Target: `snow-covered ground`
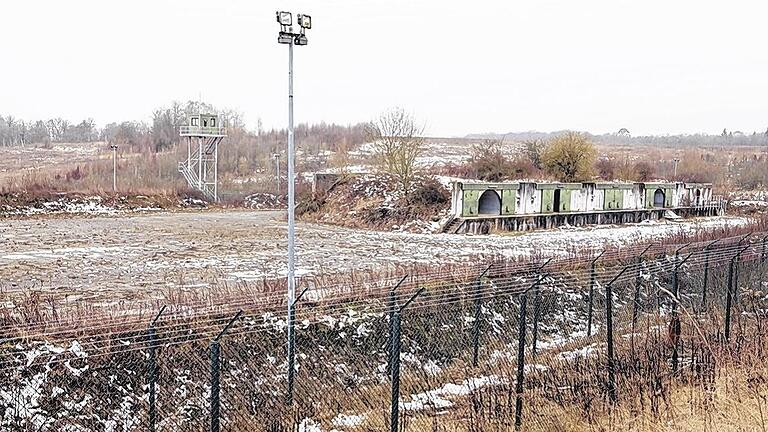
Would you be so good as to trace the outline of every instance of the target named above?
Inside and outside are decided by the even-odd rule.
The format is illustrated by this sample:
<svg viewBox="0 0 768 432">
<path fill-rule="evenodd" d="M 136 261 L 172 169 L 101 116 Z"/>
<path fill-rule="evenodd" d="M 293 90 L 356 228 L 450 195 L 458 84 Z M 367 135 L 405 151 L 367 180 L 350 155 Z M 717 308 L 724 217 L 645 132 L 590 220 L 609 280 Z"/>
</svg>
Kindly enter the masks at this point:
<svg viewBox="0 0 768 432">
<path fill-rule="evenodd" d="M 8 218 L 38 216 L 65 215 L 106 216 L 115 216 L 127 213 L 155 212 L 164 210 L 150 202 L 145 206 L 136 206 L 118 205 L 108 203 L 100 196 L 73 197 L 63 195 L 58 198 L 45 201 L 37 201 L 32 204 L 19 206 L 0 205 L 0 217 Z"/>
<path fill-rule="evenodd" d="M 768 207 L 768 202 L 760 200 L 734 200 L 729 202 L 729 205 L 737 207 L 757 207 L 759 208 Z"/>
<path fill-rule="evenodd" d="M 483 141 L 479 139 L 447 138 L 428 138 L 425 143 L 423 151 L 416 159 L 416 163 L 419 167 L 426 168 L 455 164 L 462 164 L 470 159 L 474 145 Z M 349 152 L 351 156 L 358 157 L 364 159 L 372 157 L 376 151 L 374 143 L 364 143 L 357 150 Z M 523 146 L 519 143 L 504 141 L 501 147 L 509 154 L 514 154 L 520 151 Z"/>
<path fill-rule="evenodd" d="M 199 289 L 213 283 L 256 280 L 286 275 L 287 228 L 282 211 L 222 211 L 218 212 L 145 214 L 121 217 L 59 218 L 12 220 L 0 220 L 0 289 L 12 292 L 33 288 L 75 299 L 84 298 L 111 302 L 161 296 L 168 288 Z M 748 218 L 720 217 L 672 223 L 643 223 L 633 225 L 562 229 L 519 234 L 478 236 L 369 231 L 299 222 L 297 230 L 298 274 L 307 275 L 367 269 L 381 270 L 414 264 L 459 263 L 500 256 L 561 255 L 575 248 L 602 248 L 608 245 L 623 245 L 682 232 L 748 224 Z"/>
</svg>

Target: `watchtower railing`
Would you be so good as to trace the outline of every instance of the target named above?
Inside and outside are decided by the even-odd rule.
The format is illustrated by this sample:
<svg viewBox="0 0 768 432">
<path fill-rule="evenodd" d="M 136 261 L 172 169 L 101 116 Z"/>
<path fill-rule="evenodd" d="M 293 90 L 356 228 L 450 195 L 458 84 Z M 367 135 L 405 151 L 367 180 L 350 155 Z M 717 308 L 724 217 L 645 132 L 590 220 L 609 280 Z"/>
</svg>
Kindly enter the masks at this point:
<svg viewBox="0 0 768 432">
<path fill-rule="evenodd" d="M 211 136 L 222 137 L 226 136 L 226 128 L 224 127 L 191 126 L 185 125 L 180 127 L 180 136 Z"/>
</svg>

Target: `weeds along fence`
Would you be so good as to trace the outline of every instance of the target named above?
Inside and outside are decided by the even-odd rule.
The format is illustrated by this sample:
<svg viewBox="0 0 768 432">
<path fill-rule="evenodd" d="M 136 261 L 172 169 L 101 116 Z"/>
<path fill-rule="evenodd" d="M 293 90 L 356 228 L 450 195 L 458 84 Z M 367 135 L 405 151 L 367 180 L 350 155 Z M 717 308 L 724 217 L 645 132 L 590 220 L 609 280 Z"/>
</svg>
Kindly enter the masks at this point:
<svg viewBox="0 0 768 432">
<path fill-rule="evenodd" d="M 764 345 L 765 309 L 764 279 L 768 249 L 764 233 L 679 245 L 643 245 L 575 259 L 469 264 L 460 272 L 433 271 L 382 280 L 357 297 L 346 288 L 303 286 L 290 309 L 282 296 L 242 299 L 225 310 L 162 307 L 149 322 L 117 329 L 86 318 L 78 330 L 29 326 L 22 334 L 4 325 L 0 375 L 1 430 L 16 431 L 408 431 L 555 430 L 566 428 L 552 409 L 573 409 L 588 422 L 595 414 L 638 402 L 638 389 L 651 389 L 643 403 L 660 413 L 675 383 L 701 383 L 705 395 L 713 393 L 720 352 L 759 349 Z M 289 328 L 295 339 L 286 344 Z"/>
</svg>

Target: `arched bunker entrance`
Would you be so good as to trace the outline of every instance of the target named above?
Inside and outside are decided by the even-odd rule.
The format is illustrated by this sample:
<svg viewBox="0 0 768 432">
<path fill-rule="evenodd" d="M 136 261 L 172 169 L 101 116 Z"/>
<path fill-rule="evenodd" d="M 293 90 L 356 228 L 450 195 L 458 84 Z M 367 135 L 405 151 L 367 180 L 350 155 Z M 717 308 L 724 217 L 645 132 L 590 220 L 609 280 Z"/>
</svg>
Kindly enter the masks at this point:
<svg viewBox="0 0 768 432">
<path fill-rule="evenodd" d="M 661 208 L 665 206 L 665 194 L 663 190 L 659 188 L 654 193 L 654 207 L 656 207 Z"/>
<path fill-rule="evenodd" d="M 479 199 L 478 206 L 478 215 L 501 215 L 501 199 L 499 195 L 496 191 L 492 190 L 487 190 L 483 192 Z"/>
</svg>

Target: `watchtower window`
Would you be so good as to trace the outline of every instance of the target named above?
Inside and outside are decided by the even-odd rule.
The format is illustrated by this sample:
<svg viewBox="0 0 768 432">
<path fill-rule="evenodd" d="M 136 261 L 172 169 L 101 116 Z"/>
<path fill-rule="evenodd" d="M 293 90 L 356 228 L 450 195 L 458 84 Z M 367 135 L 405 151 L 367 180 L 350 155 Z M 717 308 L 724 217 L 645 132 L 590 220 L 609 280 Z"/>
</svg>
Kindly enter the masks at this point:
<svg viewBox="0 0 768 432">
<path fill-rule="evenodd" d="M 212 118 L 210 120 L 210 125 L 211 127 L 215 127 L 215 120 L 216 119 Z"/>
<path fill-rule="evenodd" d="M 207 119 L 203 119 L 203 127 L 208 127 L 208 124 Z"/>
<path fill-rule="evenodd" d="M 196 117 L 192 117 L 190 122 L 191 126 L 198 126 L 199 124 L 199 119 Z"/>
</svg>

